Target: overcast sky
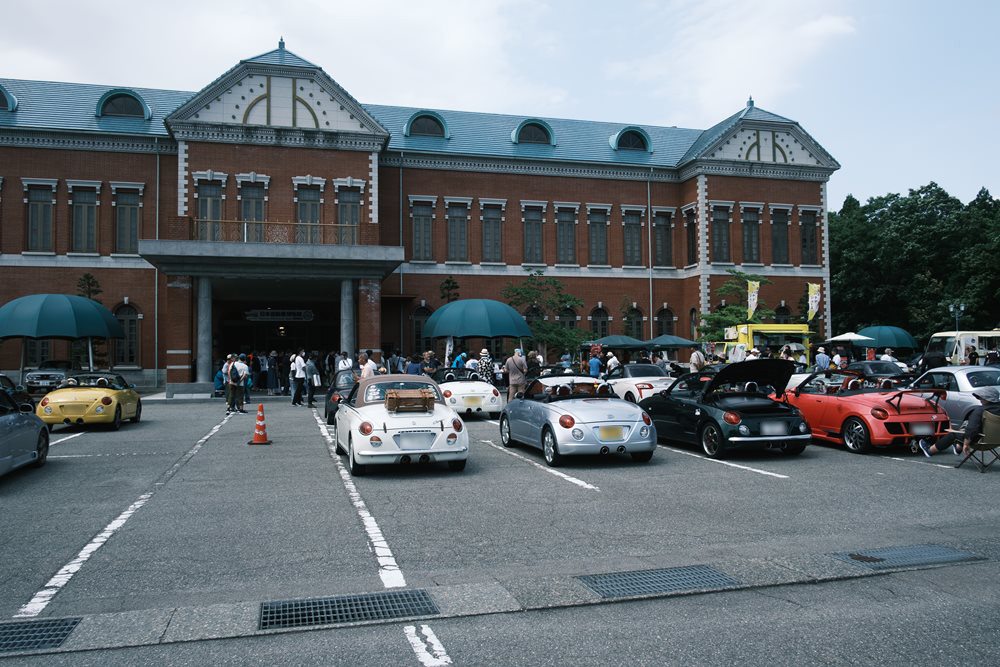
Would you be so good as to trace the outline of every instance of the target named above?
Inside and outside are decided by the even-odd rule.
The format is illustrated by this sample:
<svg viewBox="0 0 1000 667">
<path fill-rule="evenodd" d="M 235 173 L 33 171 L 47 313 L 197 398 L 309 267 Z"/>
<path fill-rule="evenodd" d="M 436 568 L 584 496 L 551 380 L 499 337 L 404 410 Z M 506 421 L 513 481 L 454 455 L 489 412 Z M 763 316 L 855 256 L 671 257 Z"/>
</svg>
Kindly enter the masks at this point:
<svg viewBox="0 0 1000 667">
<path fill-rule="evenodd" d="M 997 166 L 1000 89 L 998 85 L 1000 2 L 911 0 L 809 0 L 613 2 L 497 0 L 450 2 L 426 0 L 187 2 L 69 2 L 0 0 L 6 27 L 0 46 L 0 77 L 41 79 L 198 91 L 239 60 L 272 49 L 283 34 L 288 49 L 317 64 L 362 102 L 706 128 L 741 109 L 750 93 L 759 107 L 796 120 L 843 165 L 829 183 L 830 207 L 837 210 L 848 192 L 862 199 L 935 181 L 966 202 L 984 185 L 1000 197 L 1000 170 Z"/>
</svg>

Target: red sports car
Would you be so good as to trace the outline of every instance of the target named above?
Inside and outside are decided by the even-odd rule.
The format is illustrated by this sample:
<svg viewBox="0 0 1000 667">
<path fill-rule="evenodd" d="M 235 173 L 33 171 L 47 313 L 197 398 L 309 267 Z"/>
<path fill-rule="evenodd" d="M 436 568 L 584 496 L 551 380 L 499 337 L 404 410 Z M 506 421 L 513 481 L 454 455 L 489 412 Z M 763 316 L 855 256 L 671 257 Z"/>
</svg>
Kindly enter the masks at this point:
<svg viewBox="0 0 1000 667">
<path fill-rule="evenodd" d="M 864 388 L 861 374 L 850 371 L 826 371 L 811 374 L 793 390 L 785 392 L 785 400 L 799 408 L 810 427 L 814 438 L 837 443 L 843 442 L 850 451 L 858 453 L 869 451 L 873 446 L 908 445 L 915 449 L 918 439 L 924 438 L 932 442 L 946 433 L 949 428 L 948 413 L 938 404 L 945 392 L 938 390 L 911 390 Z"/>
</svg>

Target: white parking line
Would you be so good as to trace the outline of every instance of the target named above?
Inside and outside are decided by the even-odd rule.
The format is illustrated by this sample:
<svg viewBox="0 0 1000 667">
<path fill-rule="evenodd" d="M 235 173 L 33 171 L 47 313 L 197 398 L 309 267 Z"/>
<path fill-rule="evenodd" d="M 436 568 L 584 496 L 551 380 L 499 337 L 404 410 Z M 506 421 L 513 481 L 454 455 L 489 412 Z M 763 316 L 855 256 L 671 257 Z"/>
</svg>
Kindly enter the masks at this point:
<svg viewBox="0 0 1000 667">
<path fill-rule="evenodd" d="M 75 433 L 64 437 L 54 441 L 50 442 L 50 447 L 64 442 L 71 439 L 84 435 L 86 433 L 81 431 L 82 432 Z"/>
<path fill-rule="evenodd" d="M 453 664 L 451 659 L 429 625 L 423 624 L 420 629 L 426 639 L 426 643 L 417 633 L 416 626 L 404 626 L 404 632 L 420 662 L 426 667 L 440 667 Z"/>
<path fill-rule="evenodd" d="M 405 578 L 394 557 L 380 528 L 368 509 L 355 484 L 348 468 L 344 465 L 336 451 L 336 444 L 323 420 L 319 417 L 318 410 L 314 408 L 313 413 L 320 431 L 326 443 L 328 451 L 336 466 L 349 497 L 364 526 L 369 542 L 369 548 L 375 554 L 378 564 L 380 578 L 385 588 L 407 587 Z M 442 644 L 428 625 L 421 625 L 421 631 L 426 639 L 426 643 L 418 636 L 415 626 L 404 626 L 404 633 L 421 664 L 427 667 L 451 665 L 452 661 Z"/>
<path fill-rule="evenodd" d="M 216 425 L 203 437 L 155 483 L 154 488 L 142 494 L 124 511 L 113 520 L 78 553 L 75 558 L 62 567 L 46 584 L 44 588 L 36 593 L 31 600 L 20 608 L 14 618 L 37 617 L 51 601 L 93 555 L 140 509 L 146 504 L 160 486 L 164 484 L 186 463 L 196 454 L 208 439 L 218 432 L 221 427 L 231 418 L 228 414 L 220 423 Z"/>
<path fill-rule="evenodd" d="M 479 440 L 498 450 L 521 460 L 546 472 L 552 474 L 580 487 L 590 490 L 600 491 L 599 487 L 595 486 L 584 481 L 549 467 L 540 464 L 522 455 L 494 443 L 490 440 Z"/>
<path fill-rule="evenodd" d="M 731 467 L 748 471 L 763 475 L 781 479 L 788 479 L 788 476 L 764 470 L 738 464 L 718 459 L 714 459 L 703 456 L 696 453 L 678 449 L 660 444 L 659 446 L 674 452 L 687 455 L 707 461 L 717 463 Z"/>
<path fill-rule="evenodd" d="M 918 459 L 905 459 L 897 457 L 885 457 L 891 460 L 902 462 L 916 463 L 922 465 L 927 465 L 940 468 L 949 469 L 954 469 L 954 466 L 945 465 L 922 461 Z"/>
</svg>

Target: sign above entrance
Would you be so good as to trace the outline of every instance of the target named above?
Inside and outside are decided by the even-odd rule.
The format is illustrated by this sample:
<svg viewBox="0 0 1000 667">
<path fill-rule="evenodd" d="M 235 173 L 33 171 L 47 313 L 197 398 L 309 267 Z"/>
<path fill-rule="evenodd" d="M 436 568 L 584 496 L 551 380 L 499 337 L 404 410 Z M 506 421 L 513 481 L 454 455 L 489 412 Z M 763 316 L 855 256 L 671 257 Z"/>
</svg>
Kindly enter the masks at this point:
<svg viewBox="0 0 1000 667">
<path fill-rule="evenodd" d="M 248 321 L 293 322 L 311 322 L 314 318 L 314 314 L 312 310 L 303 310 L 299 309 L 291 310 L 265 309 L 254 309 L 245 312 L 245 316 Z"/>
</svg>

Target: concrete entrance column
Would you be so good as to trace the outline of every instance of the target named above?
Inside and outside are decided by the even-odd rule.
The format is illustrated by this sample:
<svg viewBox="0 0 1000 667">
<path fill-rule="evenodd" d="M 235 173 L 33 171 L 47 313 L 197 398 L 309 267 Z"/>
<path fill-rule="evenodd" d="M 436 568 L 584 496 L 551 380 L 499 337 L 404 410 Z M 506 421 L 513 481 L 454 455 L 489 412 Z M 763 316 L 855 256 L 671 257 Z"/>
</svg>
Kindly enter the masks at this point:
<svg viewBox="0 0 1000 667">
<path fill-rule="evenodd" d="M 357 351 L 355 347 L 355 328 L 356 324 L 354 290 L 354 284 L 353 280 L 341 280 L 341 294 L 340 307 L 341 311 L 340 324 L 340 339 L 341 351 L 345 351 L 349 354 L 355 354 Z"/>
<path fill-rule="evenodd" d="M 212 352 L 212 286 L 211 279 L 204 277 L 198 277 L 197 304 L 197 329 L 196 352 L 197 365 L 196 372 L 196 382 L 203 383 L 209 383 L 213 381 L 212 369 L 213 365 Z"/>
</svg>

